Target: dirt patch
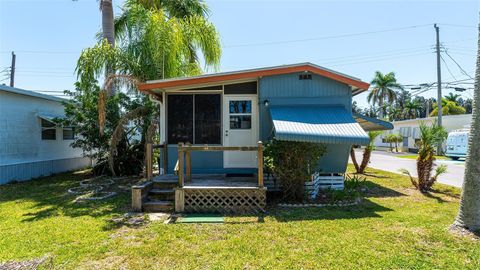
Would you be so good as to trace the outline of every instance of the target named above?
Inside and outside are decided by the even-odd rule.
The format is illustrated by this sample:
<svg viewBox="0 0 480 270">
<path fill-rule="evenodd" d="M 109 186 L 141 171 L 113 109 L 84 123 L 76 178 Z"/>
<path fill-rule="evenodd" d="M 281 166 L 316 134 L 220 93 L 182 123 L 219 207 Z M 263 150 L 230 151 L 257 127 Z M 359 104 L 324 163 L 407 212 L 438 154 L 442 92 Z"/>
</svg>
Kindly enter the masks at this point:
<svg viewBox="0 0 480 270">
<path fill-rule="evenodd" d="M 0 270 L 30 270 L 39 269 L 39 267 L 42 267 L 42 269 L 53 269 L 53 262 L 52 257 L 46 256 L 43 257 L 29 260 L 21 261 L 13 261 L 2 263 L 0 263 Z"/>
</svg>

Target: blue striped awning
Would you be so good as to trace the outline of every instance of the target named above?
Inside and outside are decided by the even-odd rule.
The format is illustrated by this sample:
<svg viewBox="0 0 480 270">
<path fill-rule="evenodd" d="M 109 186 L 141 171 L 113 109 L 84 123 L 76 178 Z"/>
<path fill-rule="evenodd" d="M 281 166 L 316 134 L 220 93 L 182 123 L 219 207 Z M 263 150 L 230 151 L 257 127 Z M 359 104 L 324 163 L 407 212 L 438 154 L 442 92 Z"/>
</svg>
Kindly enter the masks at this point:
<svg viewBox="0 0 480 270">
<path fill-rule="evenodd" d="M 304 106 L 272 106 L 270 109 L 271 116 L 273 123 L 276 140 L 307 142 L 341 144 L 346 144 L 367 145 L 369 142 L 369 137 L 359 124 L 356 122 L 351 113 L 346 110 L 343 106 L 310 105 Z"/>
<path fill-rule="evenodd" d="M 366 116 L 358 113 L 353 113 L 353 116 L 357 123 L 359 123 L 362 128 L 366 131 L 375 131 L 390 130 L 394 128 L 392 123 L 375 118 Z"/>
</svg>

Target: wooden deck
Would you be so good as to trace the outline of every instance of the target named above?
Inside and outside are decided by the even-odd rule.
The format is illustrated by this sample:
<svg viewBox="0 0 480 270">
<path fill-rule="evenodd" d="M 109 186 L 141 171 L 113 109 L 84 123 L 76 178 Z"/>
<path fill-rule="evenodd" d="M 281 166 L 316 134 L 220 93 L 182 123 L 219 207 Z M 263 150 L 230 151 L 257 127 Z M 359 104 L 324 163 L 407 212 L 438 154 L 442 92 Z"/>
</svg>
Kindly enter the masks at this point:
<svg viewBox="0 0 480 270">
<path fill-rule="evenodd" d="M 193 174 L 191 181 L 184 183 L 184 188 L 227 188 L 231 187 L 254 188 L 258 188 L 258 180 L 256 176 L 229 176 L 222 174 Z M 178 176 L 171 174 L 161 175 L 153 177 L 154 182 L 170 182 L 178 181 Z M 278 184 L 271 178 L 264 177 L 265 188 L 266 187 L 268 191 L 274 191 L 279 189 Z"/>
</svg>

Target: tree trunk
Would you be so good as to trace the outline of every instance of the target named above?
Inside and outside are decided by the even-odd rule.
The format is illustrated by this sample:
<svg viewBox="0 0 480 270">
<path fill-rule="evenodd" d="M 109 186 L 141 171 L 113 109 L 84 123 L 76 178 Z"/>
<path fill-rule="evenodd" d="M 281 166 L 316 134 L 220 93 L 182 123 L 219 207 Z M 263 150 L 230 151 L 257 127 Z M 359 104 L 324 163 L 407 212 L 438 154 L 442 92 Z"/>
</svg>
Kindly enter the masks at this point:
<svg viewBox="0 0 480 270">
<path fill-rule="evenodd" d="M 370 159 L 371 153 L 372 150 L 368 147 L 366 147 L 363 154 L 363 158 L 359 169 L 358 172 L 363 174 L 368 164 Z"/>
<path fill-rule="evenodd" d="M 100 2 L 100 6 L 102 14 L 102 28 L 103 36 L 108 42 L 112 47 L 115 46 L 114 30 L 114 22 L 113 5 L 112 0 L 101 0 Z"/>
<path fill-rule="evenodd" d="M 395 149 L 398 154 L 398 142 L 395 142 Z"/>
<path fill-rule="evenodd" d="M 381 97 L 379 100 L 379 108 L 380 106 L 379 117 L 381 119 L 383 119 L 383 98 L 385 97 Z"/>
<path fill-rule="evenodd" d="M 459 212 L 457 217 L 453 225 L 457 227 L 462 227 L 472 231 L 476 231 L 480 230 L 480 148 L 480 144 L 478 143 L 480 140 L 480 24 L 479 27 L 479 37 L 477 51 L 476 73 L 475 78 L 472 119 L 469 139 L 467 159 L 465 165 L 465 173 Z"/>
<path fill-rule="evenodd" d="M 102 14 L 102 26 L 103 38 L 106 39 L 109 44 L 113 47 L 115 46 L 114 22 L 113 4 L 113 0 L 100 0 L 100 7 Z M 110 74 L 115 73 L 112 67 L 107 65 L 105 72 L 106 79 Z M 115 87 L 109 85 L 107 91 L 109 95 L 115 95 Z"/>
<path fill-rule="evenodd" d="M 359 173 L 359 167 L 358 163 L 356 159 L 355 152 L 353 146 L 352 146 L 350 150 L 350 156 L 353 164 L 357 173 Z"/>
</svg>

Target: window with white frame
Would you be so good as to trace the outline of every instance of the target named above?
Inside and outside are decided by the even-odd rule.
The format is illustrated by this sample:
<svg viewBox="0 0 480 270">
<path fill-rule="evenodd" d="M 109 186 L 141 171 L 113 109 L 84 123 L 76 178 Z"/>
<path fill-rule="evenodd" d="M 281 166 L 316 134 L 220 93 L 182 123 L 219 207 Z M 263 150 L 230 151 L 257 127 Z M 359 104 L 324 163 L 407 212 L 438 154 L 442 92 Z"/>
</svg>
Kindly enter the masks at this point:
<svg viewBox="0 0 480 270">
<path fill-rule="evenodd" d="M 55 123 L 52 122 L 44 119 L 41 119 L 41 136 L 42 140 L 56 140 L 56 127 Z"/>
<path fill-rule="evenodd" d="M 73 127 L 63 127 L 63 131 L 62 129 L 63 135 L 63 140 L 73 140 L 75 137 L 75 131 Z"/>
</svg>

